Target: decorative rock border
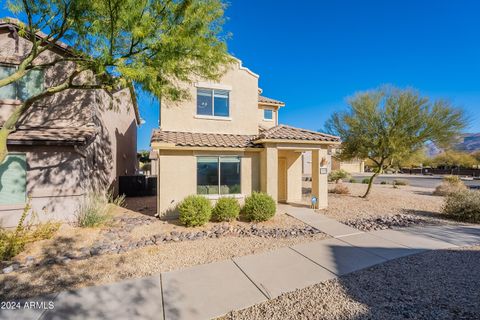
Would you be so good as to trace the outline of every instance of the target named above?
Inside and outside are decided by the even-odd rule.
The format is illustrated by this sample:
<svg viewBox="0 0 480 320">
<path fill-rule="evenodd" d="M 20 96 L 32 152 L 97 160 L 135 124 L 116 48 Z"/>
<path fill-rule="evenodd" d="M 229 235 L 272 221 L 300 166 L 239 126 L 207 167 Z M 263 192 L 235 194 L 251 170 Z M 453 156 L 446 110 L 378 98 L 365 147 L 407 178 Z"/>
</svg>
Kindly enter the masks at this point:
<svg viewBox="0 0 480 320">
<path fill-rule="evenodd" d="M 172 231 L 168 233 L 158 233 L 147 238 L 143 237 L 138 240 L 133 240 L 126 238 L 122 238 L 123 234 L 128 236 L 128 231 L 123 228 L 114 227 L 106 230 L 105 236 L 105 240 L 99 244 L 89 247 L 85 247 L 75 252 L 67 252 L 54 257 L 45 258 L 37 262 L 37 258 L 30 256 L 26 258 L 24 263 L 14 263 L 7 267 L 2 269 L 2 273 L 8 273 L 33 266 L 42 266 L 54 264 L 66 264 L 74 260 L 84 260 L 96 256 L 107 254 L 118 254 L 149 246 L 159 245 L 165 243 L 189 241 L 227 237 L 250 237 L 273 238 L 291 238 L 303 236 L 313 236 L 322 232 L 310 226 L 295 226 L 288 228 L 270 228 L 260 227 L 254 224 L 249 227 L 235 226 L 226 223 L 215 225 L 210 230 L 196 231 Z M 138 221 L 138 223 L 145 223 L 146 221 Z"/>
<path fill-rule="evenodd" d="M 412 215 L 398 214 L 391 216 L 387 216 L 367 218 L 362 218 L 349 220 L 343 223 L 349 226 L 366 232 L 370 231 L 390 229 L 397 227 L 407 227 L 415 225 L 420 225 L 429 224 L 433 222 L 425 218 L 414 216 Z"/>
</svg>

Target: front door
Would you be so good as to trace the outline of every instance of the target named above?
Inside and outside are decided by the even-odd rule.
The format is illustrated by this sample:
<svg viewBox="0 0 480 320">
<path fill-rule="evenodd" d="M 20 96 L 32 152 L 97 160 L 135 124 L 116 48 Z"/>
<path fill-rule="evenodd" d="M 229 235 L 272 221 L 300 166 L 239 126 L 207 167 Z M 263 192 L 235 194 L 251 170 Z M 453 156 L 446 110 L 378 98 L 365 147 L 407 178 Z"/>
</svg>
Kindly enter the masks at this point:
<svg viewBox="0 0 480 320">
<path fill-rule="evenodd" d="M 286 159 L 284 158 L 279 158 L 278 167 L 278 200 L 284 202 L 286 202 L 287 198 L 287 172 Z"/>
</svg>

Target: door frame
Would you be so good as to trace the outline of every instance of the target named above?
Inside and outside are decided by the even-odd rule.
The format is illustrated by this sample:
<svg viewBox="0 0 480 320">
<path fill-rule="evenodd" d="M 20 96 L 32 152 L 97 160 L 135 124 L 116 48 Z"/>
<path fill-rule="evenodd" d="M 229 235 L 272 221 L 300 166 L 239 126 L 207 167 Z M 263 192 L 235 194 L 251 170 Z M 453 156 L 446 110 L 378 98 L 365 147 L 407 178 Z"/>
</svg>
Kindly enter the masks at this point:
<svg viewBox="0 0 480 320">
<path fill-rule="evenodd" d="M 277 183 L 278 191 L 281 191 L 280 190 L 280 174 L 282 174 L 284 178 L 284 188 L 285 192 L 284 193 L 284 199 L 281 198 L 281 196 L 280 192 L 278 192 L 278 201 L 285 202 L 287 201 L 288 197 L 288 184 L 287 165 L 287 159 L 284 157 L 279 157 L 278 160 L 278 175 L 277 179 L 278 179 Z M 280 172 L 280 165 L 281 161 L 284 165 L 284 169 L 283 172 Z"/>
</svg>

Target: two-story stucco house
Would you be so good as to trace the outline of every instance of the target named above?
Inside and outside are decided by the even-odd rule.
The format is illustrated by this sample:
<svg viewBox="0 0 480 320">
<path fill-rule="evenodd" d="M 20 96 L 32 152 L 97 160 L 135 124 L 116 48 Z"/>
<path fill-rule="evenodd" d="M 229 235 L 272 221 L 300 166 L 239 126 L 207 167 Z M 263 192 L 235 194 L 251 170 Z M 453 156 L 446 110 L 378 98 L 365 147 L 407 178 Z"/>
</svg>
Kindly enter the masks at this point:
<svg viewBox="0 0 480 320">
<path fill-rule="evenodd" d="M 67 90 L 39 101 L 21 118 L 15 131 L 10 134 L 7 142 L 9 153 L 6 160 L 0 167 L 0 225 L 11 226 L 16 224 L 20 214 L 29 198 L 33 209 L 41 219 L 63 219 L 72 220 L 84 196 L 95 187 L 117 190 L 118 176 L 135 174 L 137 169 L 136 150 L 137 126 L 140 120 L 133 91 L 127 89 L 114 92 L 108 92 L 104 90 Z M 63 80 L 73 70 L 70 62 L 30 72 L 16 83 L 0 88 L 0 124 L 1 126 L 11 113 L 28 97 Z M 0 79 L 13 72 L 26 54 L 30 51 L 31 43 L 18 33 L 18 24 L 14 19 L 0 20 Z M 59 43 L 43 53 L 34 63 L 45 63 L 69 53 L 68 46 Z"/>
<path fill-rule="evenodd" d="M 319 207 L 327 207 L 327 151 L 329 146 L 339 145 L 339 137 L 278 124 L 278 115 L 285 103 L 264 97 L 258 85 L 259 76 L 243 66 L 238 60 L 224 75 L 218 83 L 199 80 L 188 87 L 191 95 L 192 99 L 178 104 L 171 104 L 166 101 L 161 101 L 160 120 L 160 128 L 152 132 L 151 147 L 155 153 L 158 179 L 158 196 L 157 211 L 162 218 L 176 215 L 176 204 L 190 194 L 201 194 L 213 200 L 223 196 L 230 196 L 242 199 L 254 191 L 267 192 L 278 202 L 300 202 L 302 195 L 302 151 L 312 151 L 312 194 L 317 197 Z"/>
</svg>

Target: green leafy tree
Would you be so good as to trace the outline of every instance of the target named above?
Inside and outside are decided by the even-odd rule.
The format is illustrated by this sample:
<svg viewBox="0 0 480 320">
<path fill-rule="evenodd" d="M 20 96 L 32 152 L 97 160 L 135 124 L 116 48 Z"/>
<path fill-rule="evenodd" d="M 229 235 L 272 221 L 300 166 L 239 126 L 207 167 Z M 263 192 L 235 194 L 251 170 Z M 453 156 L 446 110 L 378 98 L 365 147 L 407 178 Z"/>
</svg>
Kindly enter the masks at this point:
<svg viewBox="0 0 480 320">
<path fill-rule="evenodd" d="M 473 155 L 463 152 L 448 150 L 435 156 L 430 162 L 432 166 L 437 167 L 441 166 L 452 167 L 456 167 L 471 168 L 476 166 L 479 162 Z"/>
<path fill-rule="evenodd" d="M 326 123 L 326 130 L 331 133 L 340 136 L 342 140 L 342 152 L 340 156 L 344 159 L 358 158 L 363 159 L 369 159 L 374 165 L 374 173 L 369 180 L 368 187 L 363 197 L 367 197 L 370 192 L 374 178 L 397 162 L 422 149 L 427 141 L 432 141 L 443 146 L 452 143 L 452 139 L 465 127 L 466 121 L 463 111 L 450 105 L 445 101 L 432 101 L 413 90 L 403 90 L 396 88 L 384 87 L 376 90 L 359 93 L 349 100 L 349 107 L 347 111 L 334 113 Z"/>
<path fill-rule="evenodd" d="M 157 97 L 174 101 L 188 98 L 188 92 L 180 84 L 191 82 L 195 79 L 218 79 L 232 59 L 227 53 L 225 39 L 222 33 L 224 6 L 221 0 L 100 0 L 91 1 L 83 0 L 13 0 L 8 3 L 9 12 L 24 19 L 25 23 L 14 22 L 19 25 L 19 34 L 29 40 L 32 45 L 30 50 L 22 59 L 15 72 L 0 80 L 0 87 L 12 84 L 28 74 L 31 70 L 50 68 L 64 64 L 72 66 L 72 71 L 68 73 L 62 81 L 25 100 L 7 119 L 0 131 L 0 163 L 4 161 L 7 153 L 7 137 L 13 131 L 20 118 L 36 103 L 43 99 L 68 89 L 76 90 L 133 88 L 133 85 Z M 60 41 L 69 45 L 68 53 L 50 61 L 45 62 L 40 58 L 44 52 L 58 45 Z"/>
</svg>

